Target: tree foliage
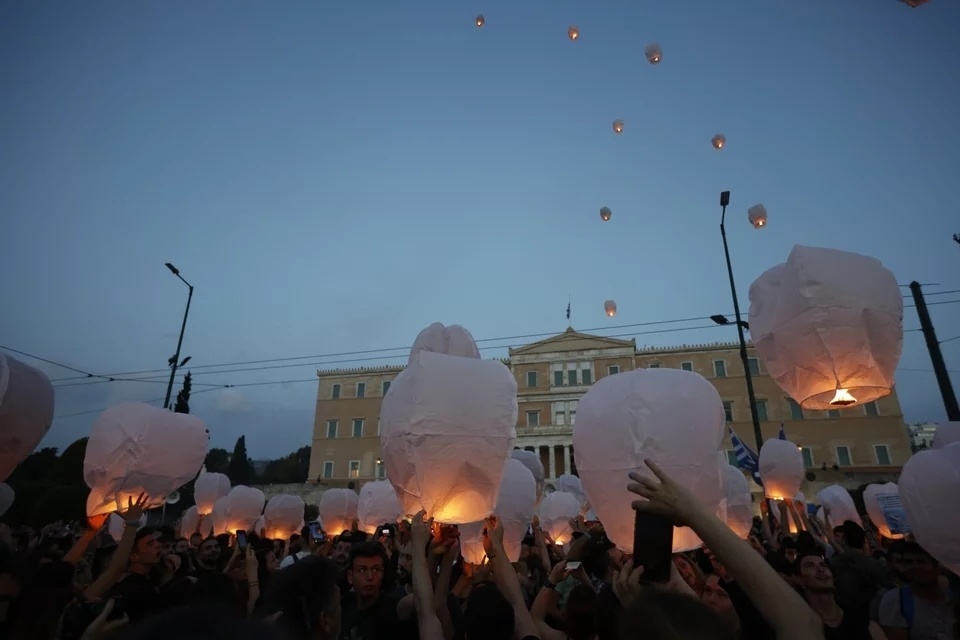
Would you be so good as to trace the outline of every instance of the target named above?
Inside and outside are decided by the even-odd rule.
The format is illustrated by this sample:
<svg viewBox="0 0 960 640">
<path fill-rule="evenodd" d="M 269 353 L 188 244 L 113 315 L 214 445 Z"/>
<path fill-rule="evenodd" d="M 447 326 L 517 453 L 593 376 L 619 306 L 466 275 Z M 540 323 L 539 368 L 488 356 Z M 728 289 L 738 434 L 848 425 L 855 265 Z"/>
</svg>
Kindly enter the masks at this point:
<svg viewBox="0 0 960 640">
<path fill-rule="evenodd" d="M 254 472 L 252 464 L 247 453 L 245 441 L 245 436 L 240 436 L 235 445 L 233 453 L 230 457 L 227 473 L 233 486 L 242 485 L 248 485 L 252 483 L 254 478 Z"/>
<path fill-rule="evenodd" d="M 308 445 L 281 458 L 268 462 L 258 481 L 263 484 L 289 484 L 306 482 L 309 469 L 310 455 L 311 449 Z"/>
<path fill-rule="evenodd" d="M 228 451 L 222 448 L 213 448 L 208 451 L 205 460 L 205 467 L 207 472 L 227 474 L 231 457 Z"/>
<path fill-rule="evenodd" d="M 189 402 L 192 388 L 192 376 L 190 372 L 187 372 L 183 382 L 183 387 L 178 393 L 174 409 L 174 412 L 189 414 L 190 412 Z"/>
</svg>

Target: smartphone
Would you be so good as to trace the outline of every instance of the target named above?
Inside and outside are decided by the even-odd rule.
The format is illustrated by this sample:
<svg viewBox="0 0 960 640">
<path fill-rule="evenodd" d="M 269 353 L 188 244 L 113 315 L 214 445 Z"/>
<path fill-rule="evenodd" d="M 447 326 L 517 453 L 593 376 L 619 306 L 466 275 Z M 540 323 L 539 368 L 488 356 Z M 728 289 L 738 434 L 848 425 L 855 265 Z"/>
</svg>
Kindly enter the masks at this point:
<svg viewBox="0 0 960 640">
<path fill-rule="evenodd" d="M 392 535 L 391 529 L 387 528 L 382 528 L 381 531 L 381 535 L 386 536 L 388 537 Z"/>
<path fill-rule="evenodd" d="M 237 545 L 241 552 L 246 550 L 248 544 L 246 532 L 242 530 L 237 530 L 235 533 L 236 537 Z"/>
<path fill-rule="evenodd" d="M 322 530 L 319 522 L 310 522 L 308 525 L 312 539 L 316 542 L 323 542 L 325 539 L 325 534 Z"/>
<path fill-rule="evenodd" d="M 669 581 L 672 563 L 673 524 L 669 520 L 657 515 L 641 511 L 635 511 L 635 518 L 633 560 L 635 566 L 644 566 L 643 580 L 664 583 Z"/>
<path fill-rule="evenodd" d="M 572 562 L 567 562 L 565 565 L 565 571 L 572 572 L 580 569 L 582 563 L 578 561 L 574 561 Z"/>
</svg>

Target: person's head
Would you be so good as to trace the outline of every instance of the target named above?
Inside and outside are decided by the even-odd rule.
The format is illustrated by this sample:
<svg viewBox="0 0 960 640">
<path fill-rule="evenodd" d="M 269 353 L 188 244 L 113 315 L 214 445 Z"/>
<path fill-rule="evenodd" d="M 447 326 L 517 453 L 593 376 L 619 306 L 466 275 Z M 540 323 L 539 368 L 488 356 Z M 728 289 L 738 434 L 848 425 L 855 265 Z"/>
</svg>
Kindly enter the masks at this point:
<svg viewBox="0 0 960 640">
<path fill-rule="evenodd" d="M 413 559 L 412 550 L 412 544 L 408 542 L 400 546 L 395 577 L 397 582 L 401 584 L 410 584 L 412 577 L 412 563 Z"/>
<path fill-rule="evenodd" d="M 385 573 L 389 564 L 389 558 L 384 547 L 379 543 L 370 541 L 360 543 L 353 546 L 349 555 L 347 577 L 349 583 L 360 599 L 367 600 L 373 600 L 379 597 L 383 588 Z"/>
<path fill-rule="evenodd" d="M 832 593 L 835 589 L 834 578 L 825 559 L 821 556 L 811 554 L 799 557 L 795 563 L 795 570 L 797 585 L 805 594 L 812 594 Z"/>
<path fill-rule="evenodd" d="M 198 549 L 204 538 L 203 534 L 197 532 L 193 532 L 190 536 L 189 540 L 190 548 L 194 550 Z"/>
<path fill-rule="evenodd" d="M 701 600 L 706 605 L 723 620 L 725 625 L 732 631 L 738 631 L 740 627 L 739 617 L 731 599 L 727 591 L 721 586 L 719 577 L 715 575 L 711 575 L 705 579 L 703 594 Z"/>
<path fill-rule="evenodd" d="M 354 544 L 350 534 L 343 534 L 337 538 L 331 553 L 331 558 L 336 565 L 342 570 L 347 569 L 349 565 L 351 550 Z"/>
<path fill-rule="evenodd" d="M 262 619 L 281 614 L 274 624 L 295 639 L 334 640 L 339 637 L 341 622 L 341 595 L 338 583 L 339 573 L 328 559 L 312 555 L 272 575 L 268 588 L 256 605 L 255 617 Z"/>
<path fill-rule="evenodd" d="M 864 530 L 861 526 L 852 521 L 847 520 L 841 525 L 843 542 L 845 549 L 850 550 L 861 551 L 865 545 L 866 537 Z"/>
<path fill-rule="evenodd" d="M 902 563 L 904 549 L 908 543 L 904 540 L 895 540 L 888 546 L 887 553 L 888 563 L 893 569 L 897 577 L 902 580 L 906 580 L 905 573 L 906 567 Z"/>
<path fill-rule="evenodd" d="M 798 552 L 798 544 L 790 537 L 785 537 L 780 544 L 782 554 L 788 563 L 793 563 L 796 561 Z"/>
<path fill-rule="evenodd" d="M 564 628 L 569 640 L 591 640 L 596 634 L 594 621 L 598 606 L 597 602 L 598 598 L 595 590 L 583 584 L 579 584 L 570 591 L 564 611 Z"/>
<path fill-rule="evenodd" d="M 189 539 L 181 537 L 177 539 L 174 545 L 174 552 L 178 554 L 182 554 L 186 553 L 190 551 L 191 547 Z"/>
<path fill-rule="evenodd" d="M 515 618 L 513 608 L 509 602 L 492 583 L 480 583 L 471 592 L 467 599 L 463 620 L 465 635 L 465 640 L 499 640 L 512 637 L 514 632 Z"/>
<path fill-rule="evenodd" d="M 208 569 L 216 566 L 219 561 L 221 553 L 221 547 L 217 538 L 213 537 L 209 537 L 202 541 L 199 547 L 196 555 L 197 563 L 201 566 Z"/>
<path fill-rule="evenodd" d="M 938 563 L 916 542 L 905 542 L 901 549 L 900 562 L 904 578 L 913 585 L 920 586 L 927 586 L 935 584 L 939 580 L 940 572 Z"/>
<path fill-rule="evenodd" d="M 143 527 L 137 531 L 133 548 L 128 559 L 131 565 L 144 569 L 149 569 L 159 564 L 162 558 L 162 548 L 157 538 L 158 536 L 156 530 L 150 527 Z"/>
<path fill-rule="evenodd" d="M 698 596 L 703 593 L 704 585 L 704 577 L 702 573 L 690 558 L 683 554 L 675 554 L 673 560 L 681 577 L 694 591 Z"/>
<path fill-rule="evenodd" d="M 647 588 L 636 603 L 623 611 L 619 620 L 620 638 L 644 638 L 644 640 L 733 640 L 736 636 L 736 631 L 719 615 L 702 602 L 687 595 L 660 588 Z"/>
</svg>

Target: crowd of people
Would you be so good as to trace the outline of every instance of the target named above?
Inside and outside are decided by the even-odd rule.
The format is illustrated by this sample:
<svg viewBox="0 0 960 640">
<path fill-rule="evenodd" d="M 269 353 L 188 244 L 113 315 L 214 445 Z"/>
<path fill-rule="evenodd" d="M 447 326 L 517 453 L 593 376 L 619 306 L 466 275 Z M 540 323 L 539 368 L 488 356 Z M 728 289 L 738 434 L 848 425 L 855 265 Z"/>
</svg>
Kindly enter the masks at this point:
<svg viewBox="0 0 960 640">
<path fill-rule="evenodd" d="M 573 539 L 566 545 L 555 544 L 534 521 L 523 542 L 519 563 L 506 556 L 501 522 L 490 517 L 482 534 L 486 561 L 470 565 L 460 555 L 457 528 L 428 520 L 422 512 L 409 520 L 386 524 L 372 536 L 359 531 L 331 532 L 310 525 L 288 540 L 268 540 L 254 532 L 210 537 L 169 527 L 140 526 L 146 497 L 129 501 L 120 514 L 125 526 L 117 542 L 103 532 L 106 516 L 92 518 L 82 526 L 51 525 L 40 531 L 3 529 L 0 565 L 0 637 L 14 640 L 195 639 L 388 640 L 657 640 L 661 639 L 826 640 L 943 640 L 960 638 L 958 582 L 913 540 L 885 540 L 856 522 L 822 522 L 791 501 L 777 503 L 777 513 L 758 517 L 747 541 L 740 538 L 686 490 L 649 462 L 652 474 L 624 478 L 637 498 L 632 507 L 691 528 L 703 542 L 702 549 L 674 555 L 666 582 L 645 578 L 645 568 L 609 541 L 600 522 L 573 521 Z"/>
</svg>

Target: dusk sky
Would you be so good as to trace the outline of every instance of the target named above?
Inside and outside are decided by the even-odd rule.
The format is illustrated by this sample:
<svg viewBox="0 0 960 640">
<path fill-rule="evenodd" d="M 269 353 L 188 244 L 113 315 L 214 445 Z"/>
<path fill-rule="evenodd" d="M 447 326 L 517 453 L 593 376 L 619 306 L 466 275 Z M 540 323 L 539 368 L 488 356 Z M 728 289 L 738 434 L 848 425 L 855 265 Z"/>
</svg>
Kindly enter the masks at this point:
<svg viewBox="0 0 960 640">
<path fill-rule="evenodd" d="M 855 251 L 879 258 L 903 283 L 924 282 L 940 340 L 960 336 L 960 265 L 957 152 L 960 147 L 960 2 L 936 0 L 914 10 L 895 0 L 689 2 L 449 0 L 343 2 L 240 0 L 101 2 L 10 0 L 0 4 L 0 344 L 85 371 L 148 381 L 82 381 L 74 371 L 14 354 L 57 380 L 55 420 L 44 445 L 62 447 L 87 434 L 99 411 L 123 400 L 162 400 L 188 291 L 163 265 L 171 261 L 196 288 L 183 347 L 195 380 L 192 412 L 207 422 L 214 446 L 230 447 L 244 433 L 252 458 L 277 457 L 311 442 L 317 369 L 403 362 L 416 332 L 433 321 L 464 324 L 481 342 L 487 357 L 565 329 L 568 298 L 575 329 L 636 339 L 640 346 L 736 340 L 736 331 L 701 320 L 652 326 L 642 324 L 733 312 L 719 232 L 719 191 L 732 190 L 728 232 L 742 306 L 751 281 L 800 243 Z M 898 391 L 908 422 L 944 420 L 944 412 L 913 307 L 907 309 Z M 769 228 L 756 231 L 746 222 L 746 208 L 759 202 L 769 211 Z M 942 345 L 948 366 L 960 380 L 960 339 Z M 663 45 L 663 63 L 650 66 L 642 52 L 651 41 Z M 615 319 L 603 316 L 608 297 L 620 306 Z M 729 142 L 720 152 L 709 143 L 716 132 Z M 582 31 L 576 43 L 565 37 L 571 23 Z M 611 131 L 618 117 L 626 122 L 622 136 Z M 611 222 L 600 222 L 603 205 L 613 210 Z"/>
</svg>

